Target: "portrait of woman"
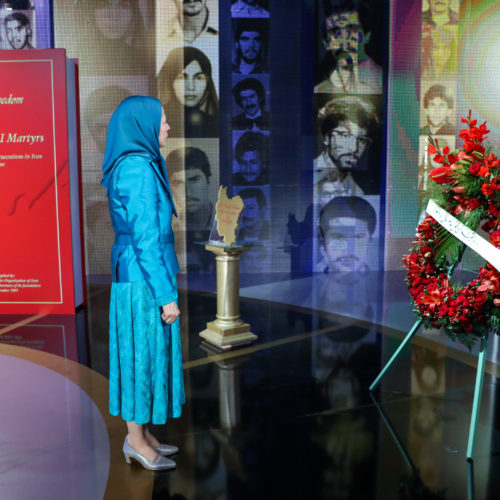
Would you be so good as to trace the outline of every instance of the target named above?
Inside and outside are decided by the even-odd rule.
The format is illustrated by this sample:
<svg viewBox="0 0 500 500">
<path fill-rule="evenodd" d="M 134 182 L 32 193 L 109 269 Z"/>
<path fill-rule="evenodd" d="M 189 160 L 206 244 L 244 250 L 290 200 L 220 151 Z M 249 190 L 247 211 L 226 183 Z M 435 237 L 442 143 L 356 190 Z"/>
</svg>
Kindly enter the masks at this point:
<svg viewBox="0 0 500 500">
<path fill-rule="evenodd" d="M 139 5 L 139 0 L 88 0 L 84 2 L 79 2 L 77 7 L 68 7 L 64 9 L 66 20 L 69 25 L 72 21 L 74 15 L 85 21 L 86 29 L 77 31 L 78 37 L 76 41 L 78 53 L 84 54 L 82 68 L 84 74 L 93 75 L 135 75 L 148 73 L 153 71 L 152 48 L 153 39 L 149 40 L 146 35 L 145 24 Z"/>
<path fill-rule="evenodd" d="M 212 77 L 212 70 L 211 63 L 203 52 L 196 48 L 187 46 L 173 49 L 169 54 L 158 76 L 158 94 L 168 117 L 172 128 L 171 137 L 217 137 L 219 132 L 219 110 L 218 97 Z"/>
<path fill-rule="evenodd" d="M 110 362 L 109 407 L 110 413 L 126 421 L 128 430 L 123 446 L 126 461 L 130 463 L 132 458 L 148 469 L 154 470 L 175 468 L 175 462 L 165 457 L 177 453 L 177 447 L 159 443 L 149 430 L 147 424 L 165 424 L 168 419 L 179 417 L 185 401 L 176 278 L 179 268 L 174 248 L 175 240 L 171 223 L 176 211 L 169 184 L 165 163 L 159 151 L 167 141 L 169 127 L 159 99 L 132 95 L 121 102 L 111 118 L 108 130 L 103 167 L 103 186 L 107 189 L 108 202 L 115 238 L 111 253 L 112 284 L 109 314 L 109 350 Z"/>
</svg>

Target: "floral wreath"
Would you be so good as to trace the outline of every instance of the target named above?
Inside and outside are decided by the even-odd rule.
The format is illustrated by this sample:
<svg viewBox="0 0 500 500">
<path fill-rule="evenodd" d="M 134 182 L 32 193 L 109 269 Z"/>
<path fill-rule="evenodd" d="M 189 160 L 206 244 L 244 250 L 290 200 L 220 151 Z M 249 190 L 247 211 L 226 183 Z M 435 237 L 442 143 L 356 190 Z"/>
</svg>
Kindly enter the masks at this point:
<svg viewBox="0 0 500 500">
<path fill-rule="evenodd" d="M 461 260 L 465 246 L 429 215 L 418 226 L 416 238 L 411 247 L 410 254 L 404 256 L 403 263 L 407 271 L 406 281 L 417 314 L 426 328 L 443 328 L 449 337 L 459 341 L 470 349 L 478 339 L 490 332 L 500 334 L 500 272 L 488 263 L 479 269 L 477 276 L 465 286 L 454 286 L 450 278 L 451 272 Z M 437 183 L 433 197 L 440 206 L 473 231 L 480 227 L 489 234 L 490 244 L 500 248 L 500 159 L 486 152 L 483 142 L 487 133 L 486 122 L 477 127 L 477 120 L 472 120 L 470 110 L 468 117 L 462 119 L 462 123 L 467 123 L 469 128 L 461 130 L 459 136 L 464 142 L 462 148 L 451 151 L 449 147 L 439 148 L 438 141 L 429 136 L 428 152 L 435 155 L 433 160 L 441 165 L 430 172 L 429 177 Z"/>
</svg>

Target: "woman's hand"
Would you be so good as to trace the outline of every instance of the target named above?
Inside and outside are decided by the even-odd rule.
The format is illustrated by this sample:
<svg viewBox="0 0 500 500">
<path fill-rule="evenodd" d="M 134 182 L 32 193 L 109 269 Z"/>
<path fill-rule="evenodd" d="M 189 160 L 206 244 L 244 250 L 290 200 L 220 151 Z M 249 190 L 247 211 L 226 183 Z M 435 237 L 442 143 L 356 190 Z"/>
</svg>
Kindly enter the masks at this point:
<svg viewBox="0 0 500 500">
<path fill-rule="evenodd" d="M 180 314 L 180 312 L 177 305 L 175 301 L 174 301 L 166 305 L 163 305 L 162 308 L 163 311 L 161 316 L 164 321 L 168 324 L 172 324 L 176 321 Z"/>
</svg>

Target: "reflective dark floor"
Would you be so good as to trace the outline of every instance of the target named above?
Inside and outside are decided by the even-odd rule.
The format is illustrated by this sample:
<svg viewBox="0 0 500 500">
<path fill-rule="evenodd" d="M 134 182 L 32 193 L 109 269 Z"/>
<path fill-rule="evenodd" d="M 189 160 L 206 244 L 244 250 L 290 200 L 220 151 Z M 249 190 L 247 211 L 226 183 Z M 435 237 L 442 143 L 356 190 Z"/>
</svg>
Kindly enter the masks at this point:
<svg viewBox="0 0 500 500">
<path fill-rule="evenodd" d="M 201 342 L 198 334 L 214 316 L 216 304 L 213 292 L 180 292 L 187 401 L 182 418 L 152 429 L 159 439 L 181 447 L 175 471 L 154 473 L 124 462 L 121 446 L 125 432 L 123 421 L 107 413 L 107 326 L 108 284 L 89 286 L 89 306 L 75 316 L 0 317 L 0 389 L 3 395 L 0 416 L 0 499 L 187 499 L 191 500 L 248 499 L 496 499 L 500 497 L 500 395 L 496 364 L 489 364 L 485 380 L 474 464 L 467 465 L 465 458 L 475 377 L 476 357 L 426 337 L 419 337 L 404 351 L 373 396 L 367 389 L 405 334 L 374 320 L 385 315 L 385 305 L 374 301 L 370 315 L 346 306 L 335 313 L 313 311 L 308 303 L 302 308 L 253 298 L 241 299 L 241 314 L 260 338 L 253 345 L 222 353 Z"/>
</svg>

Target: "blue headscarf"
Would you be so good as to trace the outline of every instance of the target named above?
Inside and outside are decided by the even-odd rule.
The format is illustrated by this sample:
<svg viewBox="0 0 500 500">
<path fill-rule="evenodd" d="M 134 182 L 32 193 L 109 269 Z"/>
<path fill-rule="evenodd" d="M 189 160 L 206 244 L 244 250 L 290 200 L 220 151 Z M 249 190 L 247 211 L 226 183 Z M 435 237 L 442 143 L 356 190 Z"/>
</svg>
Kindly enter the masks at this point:
<svg viewBox="0 0 500 500">
<path fill-rule="evenodd" d="M 161 122 L 162 106 L 158 99 L 145 96 L 132 96 L 123 100 L 113 114 L 108 127 L 106 145 L 103 166 L 103 177 L 101 184 L 109 191 L 113 170 L 121 159 L 131 155 L 144 157 L 157 163 L 168 187 L 165 161 L 160 153 L 159 137 Z"/>
</svg>

